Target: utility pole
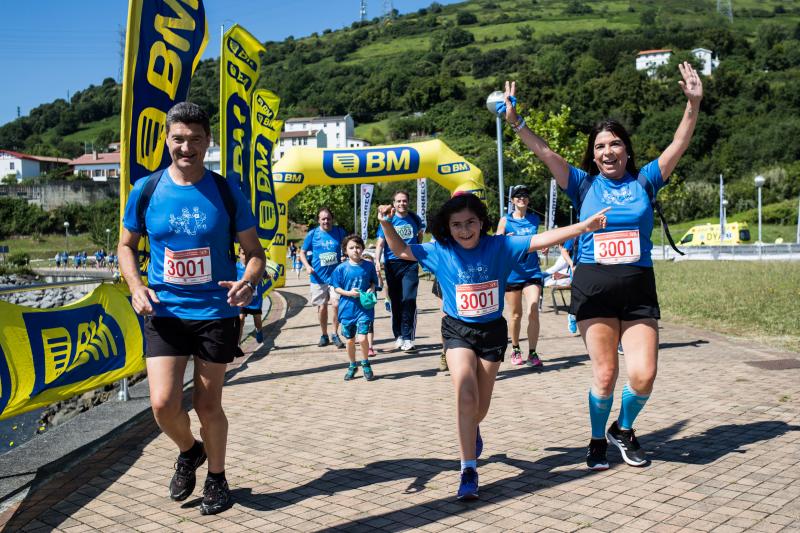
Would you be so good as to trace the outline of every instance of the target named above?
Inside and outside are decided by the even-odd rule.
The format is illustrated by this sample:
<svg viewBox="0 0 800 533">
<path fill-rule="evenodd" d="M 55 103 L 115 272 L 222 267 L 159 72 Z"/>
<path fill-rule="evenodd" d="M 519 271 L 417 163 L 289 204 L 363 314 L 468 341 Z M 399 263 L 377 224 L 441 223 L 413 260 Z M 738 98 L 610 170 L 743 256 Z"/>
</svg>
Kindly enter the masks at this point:
<svg viewBox="0 0 800 533">
<path fill-rule="evenodd" d="M 361 0 L 360 3 L 360 21 L 364 23 L 367 19 L 367 0 Z"/>
<path fill-rule="evenodd" d="M 724 17 L 730 22 L 732 23 L 733 19 L 732 0 L 717 0 L 717 12 Z"/>
<path fill-rule="evenodd" d="M 392 0 L 384 0 L 383 5 L 383 19 L 385 23 L 391 20 L 393 16 L 393 10 L 394 12 L 393 4 Z"/>
<path fill-rule="evenodd" d="M 119 58 L 118 71 L 117 82 L 122 85 L 122 79 L 124 66 L 125 56 L 125 51 L 126 33 L 125 29 L 122 25 L 118 25 L 117 31 L 118 33 L 118 48 Z"/>
</svg>

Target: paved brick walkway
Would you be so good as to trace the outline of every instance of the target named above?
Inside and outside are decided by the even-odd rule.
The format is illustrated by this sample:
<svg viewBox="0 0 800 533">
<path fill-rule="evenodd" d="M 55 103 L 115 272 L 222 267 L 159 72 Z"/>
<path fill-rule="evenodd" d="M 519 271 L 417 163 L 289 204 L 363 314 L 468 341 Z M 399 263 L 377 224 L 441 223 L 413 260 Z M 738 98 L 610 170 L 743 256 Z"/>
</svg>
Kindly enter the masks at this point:
<svg viewBox="0 0 800 533">
<path fill-rule="evenodd" d="M 288 314 L 270 348 L 257 351 L 226 384 L 225 401 L 230 427 L 227 473 L 237 503 L 222 515 L 203 517 L 198 510 L 205 466 L 201 470 L 195 495 L 181 505 L 166 497 L 176 451 L 149 418 L 67 473 L 32 492 L 20 506 L 0 519 L 10 531 L 320 531 L 324 530 L 521 531 L 800 531 L 800 357 L 702 331 L 667 325 L 661 331 L 661 366 L 654 394 L 636 424 L 653 464 L 641 470 L 624 465 L 615 450 L 610 450 L 611 470 L 591 473 L 583 466 L 589 428 L 586 401 L 591 368 L 580 339 L 566 334 L 566 314 L 553 314 L 547 294 L 540 347 L 547 366 L 539 372 L 502 365 L 489 416 L 481 427 L 486 444 L 480 466 L 481 500 L 467 504 L 454 501 L 459 466 L 450 376 L 437 373 L 439 311 L 427 281 L 420 285 L 419 352 L 412 355 L 383 351 L 373 363 L 378 380 L 343 382 L 346 356 L 334 348 L 317 349 L 318 332 L 314 309 L 306 305 L 307 287 L 292 280 L 281 291 L 288 303 Z M 381 307 L 375 329 L 385 337 L 391 324 Z M 385 339 L 378 346 L 389 350 L 392 341 Z M 614 412 L 618 411 L 620 380 Z"/>
</svg>

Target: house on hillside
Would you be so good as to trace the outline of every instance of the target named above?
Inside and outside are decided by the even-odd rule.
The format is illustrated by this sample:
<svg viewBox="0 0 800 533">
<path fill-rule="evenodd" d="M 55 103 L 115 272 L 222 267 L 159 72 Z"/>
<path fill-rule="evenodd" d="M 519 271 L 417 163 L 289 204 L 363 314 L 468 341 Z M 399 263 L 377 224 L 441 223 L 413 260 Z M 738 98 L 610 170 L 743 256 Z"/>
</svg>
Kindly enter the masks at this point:
<svg viewBox="0 0 800 533">
<path fill-rule="evenodd" d="M 349 114 L 344 116 L 314 117 L 302 117 L 287 119 L 284 125 L 284 130 L 281 134 L 280 141 L 273 154 L 276 160 L 283 156 L 288 148 L 295 146 L 312 146 L 320 148 L 361 148 L 370 145 L 366 140 L 355 137 L 353 118 Z"/>
<path fill-rule="evenodd" d="M 0 150 L 0 180 L 9 175 L 15 175 L 18 183 L 25 179 L 37 177 L 45 173 L 56 169 L 59 167 L 66 167 L 69 163 L 69 159 L 25 154 L 19 152 L 7 150 Z"/>
<path fill-rule="evenodd" d="M 83 155 L 70 161 L 69 164 L 73 169 L 73 174 L 88 177 L 97 182 L 105 182 L 112 178 L 119 179 L 120 175 L 120 152 L 99 153 L 94 150 L 92 153 Z"/>
<path fill-rule="evenodd" d="M 641 51 L 637 54 L 635 67 L 637 71 L 645 70 L 649 77 L 655 76 L 658 67 L 667 64 L 673 52 L 669 49 L 656 49 L 654 50 L 647 50 Z"/>
<path fill-rule="evenodd" d="M 638 53 L 636 59 L 636 70 L 640 71 L 645 70 L 649 78 L 655 77 L 658 67 L 668 63 L 673 51 L 669 49 L 659 49 L 657 50 L 646 50 Z M 692 54 L 701 62 L 700 74 L 710 76 L 715 69 L 719 66 L 719 60 L 713 51 L 703 48 L 697 48 L 692 50 Z"/>
</svg>

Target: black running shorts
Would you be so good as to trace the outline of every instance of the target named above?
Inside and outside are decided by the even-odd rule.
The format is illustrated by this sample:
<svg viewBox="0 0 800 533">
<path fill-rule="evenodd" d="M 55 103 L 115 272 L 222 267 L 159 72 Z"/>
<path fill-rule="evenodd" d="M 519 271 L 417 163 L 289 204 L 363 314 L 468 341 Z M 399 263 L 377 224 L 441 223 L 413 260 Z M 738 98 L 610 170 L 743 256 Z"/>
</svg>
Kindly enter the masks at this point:
<svg viewBox="0 0 800 533">
<path fill-rule="evenodd" d="M 629 265 L 580 264 L 575 270 L 572 282 L 570 313 L 574 315 L 578 321 L 594 318 L 616 318 L 622 321 L 631 321 L 645 319 L 660 319 L 660 314 L 653 268 Z"/>
<path fill-rule="evenodd" d="M 194 356 L 209 362 L 224 364 L 231 362 L 242 353 L 238 345 L 239 337 L 239 317 L 221 319 L 199 320 L 188 320 L 172 317 L 154 317 L 145 317 L 144 327 L 145 347 L 146 357 L 175 356 Z"/>
<path fill-rule="evenodd" d="M 453 348 L 466 348 L 475 352 L 478 357 L 491 362 L 502 362 L 507 348 L 508 340 L 508 330 L 505 318 L 501 317 L 493 321 L 485 323 L 479 323 L 465 322 L 446 315 L 442 318 L 441 331 L 445 350 Z"/>
<path fill-rule="evenodd" d="M 543 281 L 541 277 L 536 277 L 538 278 L 533 278 L 524 282 L 516 283 L 507 283 L 506 285 L 505 292 L 513 292 L 520 291 L 529 286 L 534 285 L 543 286 Z"/>
</svg>

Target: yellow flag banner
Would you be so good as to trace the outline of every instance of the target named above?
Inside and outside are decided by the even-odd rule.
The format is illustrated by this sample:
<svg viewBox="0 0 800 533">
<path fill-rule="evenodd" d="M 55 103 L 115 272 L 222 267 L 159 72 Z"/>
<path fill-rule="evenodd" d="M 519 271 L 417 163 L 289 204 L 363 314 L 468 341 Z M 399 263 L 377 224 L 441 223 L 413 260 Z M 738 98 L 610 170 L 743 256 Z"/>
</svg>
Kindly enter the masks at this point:
<svg viewBox="0 0 800 533">
<path fill-rule="evenodd" d="M 265 250 L 269 249 L 277 232 L 279 218 L 287 215 L 279 212 L 273 183 L 272 170 L 273 149 L 283 127 L 283 121 L 276 119 L 281 99 L 274 93 L 265 89 L 259 89 L 254 92 L 252 100 L 252 114 L 253 138 L 250 169 L 252 174 L 251 181 L 254 185 L 251 199 L 257 221 L 257 232 L 261 243 Z M 266 294 L 274 288 L 274 282 L 282 276 L 284 265 L 267 260 L 267 275 L 264 280 Z"/>
<path fill-rule="evenodd" d="M 0 420 L 92 390 L 144 370 L 142 322 L 132 309 L 125 287 L 103 284 L 82 299 L 65 307 L 43 310 L 19 306 L 0 301 L 0 314 L 3 318 L 0 327 Z"/>
<path fill-rule="evenodd" d="M 259 53 L 265 50 L 262 44 L 246 30 L 235 24 L 224 33 L 223 38 L 220 65 L 220 150 L 221 174 L 241 188 L 246 198 L 252 199 L 252 190 L 250 166 L 251 160 L 252 131 L 250 102 L 259 76 Z"/>
<path fill-rule="evenodd" d="M 192 75 L 202 55 L 208 40 L 207 24 L 202 0 L 129 0 L 121 117 L 120 221 L 122 220 L 130 189 L 137 180 L 169 165 L 171 160 L 165 149 L 166 125 L 166 113 L 176 103 L 186 99 Z"/>
</svg>

